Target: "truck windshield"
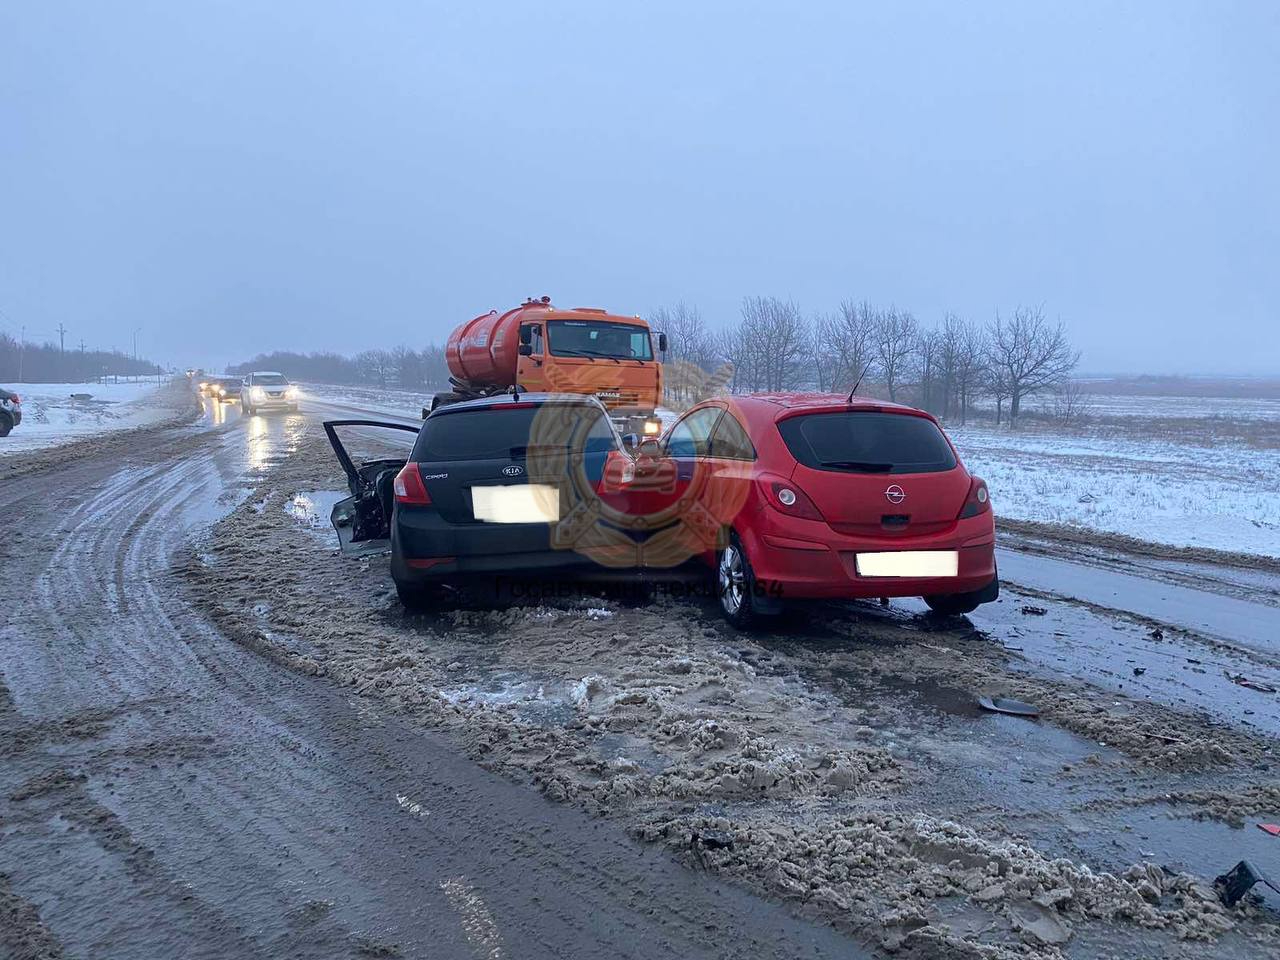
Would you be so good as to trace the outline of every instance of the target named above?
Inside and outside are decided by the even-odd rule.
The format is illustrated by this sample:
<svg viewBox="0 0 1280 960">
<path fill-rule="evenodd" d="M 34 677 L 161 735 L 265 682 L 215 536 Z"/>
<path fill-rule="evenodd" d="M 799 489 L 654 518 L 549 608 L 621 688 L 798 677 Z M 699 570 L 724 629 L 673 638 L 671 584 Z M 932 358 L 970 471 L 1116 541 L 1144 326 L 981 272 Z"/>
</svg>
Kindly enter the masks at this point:
<svg viewBox="0 0 1280 960">
<path fill-rule="evenodd" d="M 555 357 L 585 357 L 612 359 L 653 360 L 649 330 L 645 327 L 623 323 L 586 320 L 553 320 L 547 322 L 549 351 Z"/>
</svg>

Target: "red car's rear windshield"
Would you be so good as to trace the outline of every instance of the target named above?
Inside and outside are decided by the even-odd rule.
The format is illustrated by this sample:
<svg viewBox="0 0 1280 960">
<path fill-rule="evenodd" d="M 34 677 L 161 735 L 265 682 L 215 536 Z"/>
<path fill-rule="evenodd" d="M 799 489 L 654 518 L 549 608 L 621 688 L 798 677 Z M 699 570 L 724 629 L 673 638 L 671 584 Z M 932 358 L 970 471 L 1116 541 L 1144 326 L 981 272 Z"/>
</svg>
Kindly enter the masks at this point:
<svg viewBox="0 0 1280 960">
<path fill-rule="evenodd" d="M 814 469 L 847 472 L 900 474 L 940 472 L 954 469 L 957 464 L 953 451 L 938 427 L 930 420 L 915 415 L 852 411 L 810 414 L 792 417 L 778 423 L 779 430 L 790 452 L 801 464 Z"/>
<path fill-rule="evenodd" d="M 531 447 L 567 449 L 572 454 L 608 452 L 616 447 L 615 436 L 604 414 L 593 405 L 551 404 L 503 408 L 478 408 L 432 415 L 425 423 L 413 450 L 412 460 L 422 463 L 479 460 L 524 460 Z"/>
</svg>

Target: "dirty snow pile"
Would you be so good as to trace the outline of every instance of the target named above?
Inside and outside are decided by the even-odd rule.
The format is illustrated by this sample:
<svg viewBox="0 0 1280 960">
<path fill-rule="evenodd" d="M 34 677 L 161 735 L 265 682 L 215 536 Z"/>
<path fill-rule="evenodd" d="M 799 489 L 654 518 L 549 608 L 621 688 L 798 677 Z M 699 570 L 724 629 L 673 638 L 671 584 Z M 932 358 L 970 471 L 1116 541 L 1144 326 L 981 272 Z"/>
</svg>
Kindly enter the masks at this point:
<svg viewBox="0 0 1280 960">
<path fill-rule="evenodd" d="M 23 409 L 23 420 L 8 437 L 0 438 L 0 456 L 45 448 L 77 439 L 97 437 L 109 432 L 150 425 L 173 416 L 173 407 L 161 401 L 160 394 L 163 384 L 151 382 L 5 384 L 6 388 L 20 395 Z"/>
</svg>

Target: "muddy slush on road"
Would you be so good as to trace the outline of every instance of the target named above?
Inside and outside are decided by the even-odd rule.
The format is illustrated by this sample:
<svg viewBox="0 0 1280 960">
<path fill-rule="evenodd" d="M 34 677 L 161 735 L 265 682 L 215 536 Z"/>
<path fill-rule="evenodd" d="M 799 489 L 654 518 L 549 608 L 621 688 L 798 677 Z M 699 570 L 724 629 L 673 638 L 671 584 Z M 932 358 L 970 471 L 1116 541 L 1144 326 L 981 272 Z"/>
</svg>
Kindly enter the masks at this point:
<svg viewBox="0 0 1280 960">
<path fill-rule="evenodd" d="M 661 594 L 647 603 L 592 596 L 472 600 L 413 617 L 400 611 L 382 557 L 342 558 L 326 517 L 345 483 L 313 412 L 264 419 L 225 412 L 194 427 L 167 426 L 136 437 L 127 451 L 94 452 L 3 486 L 7 573 L 33 586 L 0 619 L 0 956 L 792 957 L 796 956 L 1021 957 L 1272 956 L 1280 947 L 1280 912 L 1262 883 L 1235 906 L 1224 906 L 1212 881 L 1244 858 L 1265 869 L 1280 842 L 1253 825 L 1280 815 L 1276 696 L 1205 680 L 1222 669 L 1267 679 L 1280 668 L 1275 656 L 1185 634 L 1152 639 L 1151 625 L 1062 598 L 1008 591 L 972 619 L 936 618 L 914 603 L 815 605 L 749 637 L 722 626 L 710 601 Z M 1011 697 L 1039 707 L 1038 720 L 981 712 L 978 695 Z"/>
</svg>

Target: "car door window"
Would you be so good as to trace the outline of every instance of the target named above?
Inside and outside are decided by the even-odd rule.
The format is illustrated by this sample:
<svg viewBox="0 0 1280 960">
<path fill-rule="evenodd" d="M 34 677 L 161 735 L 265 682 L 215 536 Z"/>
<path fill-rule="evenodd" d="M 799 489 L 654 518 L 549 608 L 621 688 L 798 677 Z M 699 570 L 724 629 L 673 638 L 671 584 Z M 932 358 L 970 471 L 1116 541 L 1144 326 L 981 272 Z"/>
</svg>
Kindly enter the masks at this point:
<svg viewBox="0 0 1280 960">
<path fill-rule="evenodd" d="M 672 457 L 686 457 L 707 456 L 710 451 L 710 438 L 717 420 L 722 412 L 720 408 L 711 407 L 696 411 L 677 423 L 673 429 L 667 443 L 667 454 Z"/>
<path fill-rule="evenodd" d="M 744 428 L 732 413 L 726 412 L 717 425 L 711 439 L 710 448 L 710 456 L 717 458 L 750 461 L 757 459 L 754 448 Z"/>
</svg>

